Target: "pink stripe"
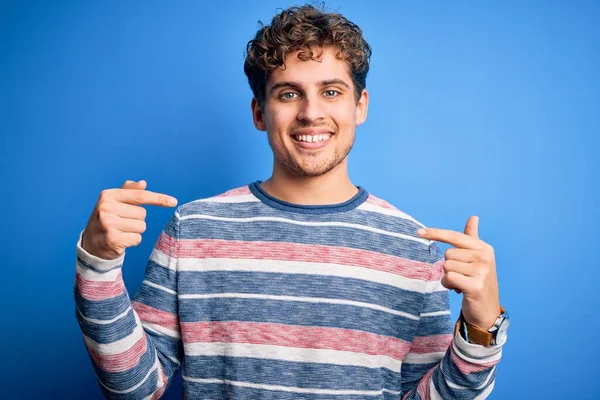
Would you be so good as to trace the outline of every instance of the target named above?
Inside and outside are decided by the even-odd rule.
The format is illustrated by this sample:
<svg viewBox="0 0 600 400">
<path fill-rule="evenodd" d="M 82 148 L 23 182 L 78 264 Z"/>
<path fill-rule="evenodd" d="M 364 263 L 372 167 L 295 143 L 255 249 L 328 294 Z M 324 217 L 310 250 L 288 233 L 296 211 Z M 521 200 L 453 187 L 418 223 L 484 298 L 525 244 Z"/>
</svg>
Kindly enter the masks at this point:
<svg viewBox="0 0 600 400">
<path fill-rule="evenodd" d="M 410 350 L 411 353 L 416 353 L 420 354 L 440 352 L 446 351 L 452 342 L 453 338 L 453 334 L 442 334 L 440 335 L 422 336 L 418 336 L 414 337 Z"/>
<path fill-rule="evenodd" d="M 151 398 L 151 400 L 156 400 L 161 398 L 164 393 L 165 389 L 166 391 L 166 386 L 164 386 L 160 388 L 159 391 L 154 394 Z"/>
<path fill-rule="evenodd" d="M 442 276 L 444 275 L 444 271 L 443 268 L 445 263 L 445 259 L 443 258 L 438 261 L 432 265 L 431 270 L 431 275 L 429 279 L 432 281 L 436 281 L 441 280 Z"/>
<path fill-rule="evenodd" d="M 386 201 L 370 194 L 366 201 L 368 203 L 387 209 L 399 211 L 398 209 Z"/>
<path fill-rule="evenodd" d="M 498 364 L 499 360 L 497 360 L 485 363 L 477 363 L 477 364 L 466 361 L 459 357 L 455 352 L 455 351 L 452 345 L 451 350 L 451 358 L 452 362 L 456 365 L 460 372 L 466 375 L 473 373 L 480 372 L 488 369 Z"/>
<path fill-rule="evenodd" d="M 144 304 L 136 301 L 132 301 L 132 305 L 135 310 L 142 321 L 157 324 L 165 328 L 175 331 L 179 331 L 179 320 L 177 315 L 172 313 L 161 310 Z"/>
<path fill-rule="evenodd" d="M 244 241 L 233 241 L 210 239 L 190 239 L 180 240 L 178 245 L 176 240 L 163 232 L 158 239 L 156 247 L 165 254 L 176 253 L 173 257 L 186 258 L 224 258 L 270 260 L 281 260 L 303 262 L 334 263 L 344 265 L 361 267 L 390 273 L 413 279 L 427 280 L 430 275 L 430 265 L 426 263 L 364 250 L 360 250 L 344 247 L 278 242 Z"/>
<path fill-rule="evenodd" d="M 160 398 L 163 394 L 166 389 L 168 379 L 161 368 L 159 368 L 160 370 L 160 374 L 163 385 L 157 392 L 155 392 L 151 398 L 151 400 L 156 400 Z"/>
<path fill-rule="evenodd" d="M 419 394 L 422 400 L 431 400 L 430 393 L 431 378 L 434 371 L 437 366 L 429 370 L 421 379 L 417 387 L 417 391 Z"/>
<path fill-rule="evenodd" d="M 147 343 L 144 336 L 130 348 L 122 353 L 107 355 L 98 353 L 88 346 L 88 350 L 95 363 L 103 370 L 107 372 L 122 372 L 131 369 L 137 365 L 141 356 L 147 351 Z"/>
<path fill-rule="evenodd" d="M 93 281 L 85 279 L 77 270 L 76 273 L 76 286 L 83 297 L 89 300 L 98 301 L 113 298 L 125 292 L 125 289 L 121 273 L 120 272 L 114 281 Z"/>
<path fill-rule="evenodd" d="M 245 322 L 183 322 L 181 326 L 184 343 L 200 342 L 205 343 L 217 342 L 224 343 L 246 343 L 301 348 L 337 350 L 364 354 L 388 356 L 401 361 L 408 352 L 409 344 L 399 339 L 367 332 L 337 328 L 306 326 L 296 326 L 280 324 Z"/>
<path fill-rule="evenodd" d="M 235 196 L 246 195 L 251 193 L 249 186 L 242 186 L 244 187 L 235 188 L 213 197 L 224 197 Z"/>
</svg>

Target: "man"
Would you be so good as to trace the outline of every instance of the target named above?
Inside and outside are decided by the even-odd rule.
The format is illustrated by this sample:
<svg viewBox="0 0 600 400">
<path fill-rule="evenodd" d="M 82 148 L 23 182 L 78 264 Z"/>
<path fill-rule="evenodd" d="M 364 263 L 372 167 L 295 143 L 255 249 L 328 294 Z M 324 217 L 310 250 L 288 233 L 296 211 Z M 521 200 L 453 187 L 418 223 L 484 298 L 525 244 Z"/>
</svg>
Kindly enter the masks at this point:
<svg viewBox="0 0 600 400">
<path fill-rule="evenodd" d="M 77 246 L 76 299 L 78 320 L 105 397 L 119 399 L 155 399 L 161 397 L 174 374 L 182 367 L 185 399 L 357 399 L 484 398 L 491 392 L 508 321 L 499 301 L 493 248 L 478 238 L 478 217 L 469 218 L 464 233 L 431 228 L 420 234 L 421 223 L 349 181 L 346 160 L 354 141 L 356 126 L 366 121 L 369 97 L 365 84 L 371 50 L 358 27 L 339 14 L 326 14 L 308 5 L 282 11 L 249 42 L 245 68 L 254 96 L 251 105 L 255 128 L 266 132 L 275 158 L 271 177 L 214 197 L 197 200 L 178 207 L 154 246 L 141 288 L 130 302 L 120 274 L 126 248 L 140 243 L 145 227 L 145 205 L 174 206 L 176 199 L 146 190 L 146 182 L 126 181 L 122 188 L 103 190 Z M 463 293 L 462 313 L 453 331 L 447 287 Z M 452 244 L 444 258 L 436 241 Z"/>
</svg>

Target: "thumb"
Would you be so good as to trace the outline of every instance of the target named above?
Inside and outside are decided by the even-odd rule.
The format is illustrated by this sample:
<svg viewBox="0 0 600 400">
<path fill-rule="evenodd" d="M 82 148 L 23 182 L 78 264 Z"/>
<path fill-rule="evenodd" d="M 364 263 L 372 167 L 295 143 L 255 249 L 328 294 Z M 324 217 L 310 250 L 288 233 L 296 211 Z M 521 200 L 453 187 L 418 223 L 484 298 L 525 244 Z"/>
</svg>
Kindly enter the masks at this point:
<svg viewBox="0 0 600 400">
<path fill-rule="evenodd" d="M 479 238 L 478 233 L 479 216 L 471 216 L 468 220 L 465 227 L 464 233 L 469 236 L 473 237 L 477 239 Z"/>
<path fill-rule="evenodd" d="M 127 180 L 123 185 L 122 188 L 125 189 L 134 189 L 143 190 L 147 187 L 147 183 L 145 180 L 141 180 L 137 182 L 131 180 Z"/>
</svg>

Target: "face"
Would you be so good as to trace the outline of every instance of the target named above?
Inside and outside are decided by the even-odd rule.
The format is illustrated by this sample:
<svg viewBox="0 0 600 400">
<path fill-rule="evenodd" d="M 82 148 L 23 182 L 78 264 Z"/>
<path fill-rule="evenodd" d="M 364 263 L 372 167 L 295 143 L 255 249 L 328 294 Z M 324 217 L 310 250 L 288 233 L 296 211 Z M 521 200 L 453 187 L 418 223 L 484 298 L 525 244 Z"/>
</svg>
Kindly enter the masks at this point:
<svg viewBox="0 0 600 400">
<path fill-rule="evenodd" d="M 253 117 L 256 128 L 267 132 L 270 145 L 273 151 L 275 160 L 275 168 L 285 168 L 287 172 L 302 176 L 320 176 L 336 168 L 346 168 L 346 155 L 350 152 L 354 142 L 356 126 L 362 124 L 366 120 L 368 103 L 368 94 L 365 89 L 357 100 L 348 62 L 336 58 L 335 49 L 324 47 L 321 62 L 311 60 L 305 61 L 298 59 L 297 52 L 287 55 L 285 68 L 278 68 L 270 72 L 265 89 L 265 104 L 262 111 L 255 98 L 252 102 Z"/>
</svg>

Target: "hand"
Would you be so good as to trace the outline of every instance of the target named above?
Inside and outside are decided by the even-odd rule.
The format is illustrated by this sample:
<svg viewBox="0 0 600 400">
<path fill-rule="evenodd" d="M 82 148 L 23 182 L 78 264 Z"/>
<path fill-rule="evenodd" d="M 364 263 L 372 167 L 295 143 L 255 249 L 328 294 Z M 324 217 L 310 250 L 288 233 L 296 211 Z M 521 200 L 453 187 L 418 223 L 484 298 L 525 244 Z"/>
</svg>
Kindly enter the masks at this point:
<svg viewBox="0 0 600 400">
<path fill-rule="evenodd" d="M 431 228 L 427 228 L 424 234 L 420 233 L 421 229 L 417 232 L 421 237 L 450 244 L 456 247 L 447 249 L 445 253 L 444 275 L 441 282 L 444 287 L 463 293 L 462 311 L 465 321 L 485 331 L 492 327 L 495 321 L 500 314 L 499 293 L 494 250 L 492 246 L 478 238 L 478 227 L 479 217 L 471 216 L 466 223 L 464 234 L 455 231 Z"/>
<path fill-rule="evenodd" d="M 154 205 L 166 207 L 172 207 L 177 204 L 177 200 L 170 196 L 145 190 L 147 183 L 143 180 L 136 182 L 127 180 L 120 189 L 108 189 L 102 191 L 85 229 L 82 238 L 82 248 L 94 256 L 107 260 L 117 259 L 124 253 L 126 248 L 139 245 L 142 240 L 141 234 L 146 230 L 145 219 L 147 210 L 140 205 Z"/>
</svg>

